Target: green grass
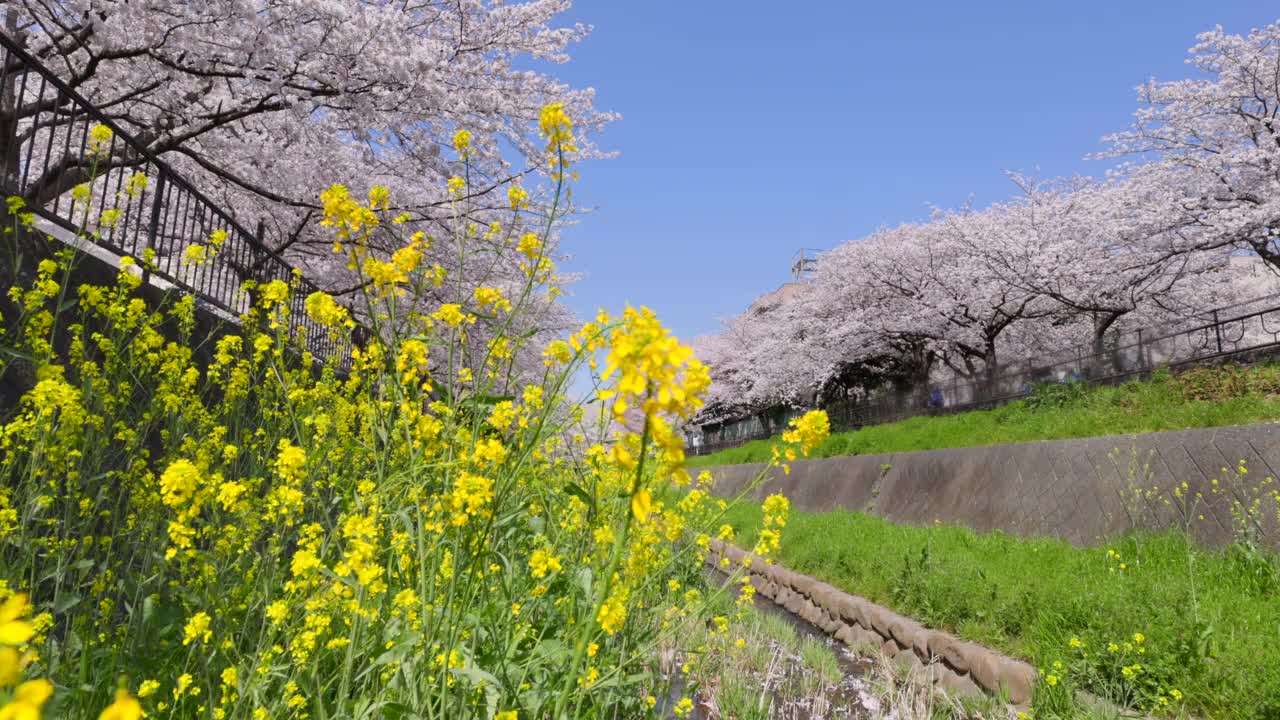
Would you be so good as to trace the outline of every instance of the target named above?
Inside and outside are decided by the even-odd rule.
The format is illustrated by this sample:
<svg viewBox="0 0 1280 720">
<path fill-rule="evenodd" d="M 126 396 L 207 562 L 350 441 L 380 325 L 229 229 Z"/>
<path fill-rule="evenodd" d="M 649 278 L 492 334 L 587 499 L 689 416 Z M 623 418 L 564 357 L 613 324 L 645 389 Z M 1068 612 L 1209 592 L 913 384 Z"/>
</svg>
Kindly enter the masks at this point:
<svg viewBox="0 0 1280 720">
<path fill-rule="evenodd" d="M 1147 380 L 1095 388 L 1055 385 L 1042 387 L 1033 397 L 990 410 L 911 419 L 834 434 L 811 455 L 817 457 L 886 453 L 1031 441 L 1245 424 L 1280 418 L 1280 365 L 1270 364 L 1245 367 L 1232 366 L 1195 369 L 1175 376 L 1162 372 Z M 734 448 L 690 459 L 689 466 L 698 467 L 768 461 L 773 440 L 759 440 Z"/>
<path fill-rule="evenodd" d="M 1072 717 L 1071 688 L 1083 688 L 1123 705 L 1159 709 L 1159 695 L 1169 700 L 1175 688 L 1185 700 L 1182 709 L 1164 708 L 1167 716 L 1186 712 L 1213 718 L 1280 718 L 1280 567 L 1276 556 L 1239 545 L 1220 551 L 1195 547 L 1181 534 L 1130 536 L 1096 548 L 1078 548 L 1054 539 L 1020 539 L 1002 533 L 978 534 L 962 527 L 908 527 L 856 512 L 794 513 L 784 531 L 779 563 L 888 606 L 926 624 L 1029 660 L 1060 680 L 1053 688 L 1041 682 L 1036 717 Z M 729 522 L 739 531 L 738 544 L 750 547 L 760 520 L 760 507 L 743 503 L 729 508 Z M 1129 678 L 1120 669 L 1138 663 L 1142 669 Z M 1073 648 L 1072 637 L 1085 645 Z"/>
</svg>

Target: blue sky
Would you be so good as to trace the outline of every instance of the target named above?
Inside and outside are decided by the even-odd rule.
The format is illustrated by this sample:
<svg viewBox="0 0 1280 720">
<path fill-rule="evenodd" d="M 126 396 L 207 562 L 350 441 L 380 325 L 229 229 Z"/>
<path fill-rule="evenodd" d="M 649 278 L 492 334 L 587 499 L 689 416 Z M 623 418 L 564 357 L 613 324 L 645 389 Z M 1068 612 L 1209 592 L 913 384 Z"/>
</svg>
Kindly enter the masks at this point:
<svg viewBox="0 0 1280 720">
<path fill-rule="evenodd" d="M 1280 19 L 1280 6 L 1261 2 L 939 2 L 901 3 L 624 0 L 579 0 L 565 19 L 594 25 L 592 36 L 572 49 L 573 61 L 553 71 L 569 83 L 598 89 L 598 107 L 623 114 L 599 139 L 619 157 L 582 165 L 577 202 L 596 209 L 566 233 L 564 249 L 573 256 L 561 269 L 585 273 L 567 300 L 580 315 L 590 316 L 599 305 L 616 311 L 626 303 L 649 305 L 682 338 L 706 332 L 788 278 L 790 257 L 801 247 L 827 248 L 885 225 L 926 216 L 931 205 L 986 204 L 1012 193 L 1005 170 L 1034 171 L 1045 178 L 1076 173 L 1101 175 L 1106 165 L 1083 157 L 1102 148 L 1101 136 L 1125 128 L 1135 107 L 1134 87 L 1149 77 L 1176 79 L 1193 73 L 1184 61 L 1196 33 L 1218 24 L 1235 33 Z"/>
</svg>

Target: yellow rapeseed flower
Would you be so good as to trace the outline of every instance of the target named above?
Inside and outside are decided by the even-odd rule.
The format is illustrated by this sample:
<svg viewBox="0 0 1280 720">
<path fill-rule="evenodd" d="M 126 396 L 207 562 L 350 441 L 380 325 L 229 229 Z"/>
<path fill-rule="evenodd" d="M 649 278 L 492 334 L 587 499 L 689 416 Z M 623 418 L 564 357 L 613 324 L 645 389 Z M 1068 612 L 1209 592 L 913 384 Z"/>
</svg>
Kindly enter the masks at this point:
<svg viewBox="0 0 1280 720">
<path fill-rule="evenodd" d="M 268 605 L 266 611 L 266 615 L 273 624 L 279 624 L 286 617 L 288 610 L 288 606 L 286 602 L 281 600 L 277 600 Z"/>
<path fill-rule="evenodd" d="M 34 630 L 31 624 L 23 619 L 29 612 L 28 596 L 24 593 L 18 593 L 8 598 L 0 607 L 0 644 L 11 645 L 19 645 L 28 641 L 34 634 Z"/>
<path fill-rule="evenodd" d="M 462 157 L 467 157 L 470 153 L 472 136 L 470 132 L 465 129 L 459 129 L 454 135 L 452 140 L 454 148 Z"/>
<path fill-rule="evenodd" d="M 86 203 L 90 200 L 91 194 L 91 189 L 88 183 L 82 183 L 73 187 L 71 193 L 74 202 L 79 203 Z"/>
<path fill-rule="evenodd" d="M 346 324 L 351 322 L 349 313 L 346 308 L 337 303 L 331 295 L 321 291 L 316 291 L 307 296 L 305 303 L 305 307 L 308 317 L 322 325 L 334 327 Z"/>
<path fill-rule="evenodd" d="M 464 312 L 459 304 L 451 303 L 446 303 L 441 306 L 431 317 L 442 322 L 446 325 L 452 328 L 458 328 L 464 323 L 474 323 L 476 319 L 474 316 Z"/>
<path fill-rule="evenodd" d="M 142 706 L 125 688 L 118 688 L 116 692 L 114 702 L 103 710 L 99 716 L 99 720 L 140 720 L 143 716 Z"/>
<path fill-rule="evenodd" d="M 201 472 L 192 462 L 186 459 L 179 459 L 169 465 L 162 475 L 160 481 L 163 502 L 169 507 L 177 509 L 186 507 L 195 493 L 201 481 Z"/>
<path fill-rule="evenodd" d="M 516 418 L 517 412 L 512 401 L 504 400 L 495 404 L 490 412 L 488 419 L 489 424 L 498 430 L 504 431 L 511 427 Z"/>
<path fill-rule="evenodd" d="M 559 558 L 554 555 L 548 550 L 543 548 L 539 548 L 532 554 L 528 563 L 534 577 L 539 578 L 546 577 L 548 574 L 560 571 L 562 566 Z"/>
<path fill-rule="evenodd" d="M 604 378 L 609 379 L 617 375 L 616 381 L 598 393 L 602 400 L 613 400 L 612 409 L 616 419 L 624 423 L 627 408 L 638 404 L 651 421 L 659 412 L 686 418 L 702 405 L 702 396 L 710 385 L 710 376 L 706 367 L 694 357 L 691 349 L 681 344 L 661 324 L 652 310 L 643 307 L 638 310 L 629 307 L 624 310 L 623 321 L 611 331 Z M 669 439 L 678 440 L 672 432 Z"/>
<path fill-rule="evenodd" d="M 568 365 L 572 358 L 573 351 L 568 343 L 563 340 L 554 340 L 543 350 L 544 364 L 549 367 Z"/>
<path fill-rule="evenodd" d="M 477 442 L 475 446 L 474 457 L 479 461 L 485 464 L 492 465 L 501 465 L 506 459 L 507 453 L 506 449 L 501 440 L 494 438 L 486 438 Z"/>
<path fill-rule="evenodd" d="M 537 234 L 532 232 L 528 232 L 520 236 L 517 241 L 517 250 L 532 261 L 538 260 L 541 256 L 543 252 L 543 244 Z"/>
<path fill-rule="evenodd" d="M 597 620 L 602 629 L 609 635 L 615 634 L 624 624 L 627 614 L 624 594 L 615 593 L 604 602 L 597 613 Z"/>
<path fill-rule="evenodd" d="M 528 194 L 520 185 L 512 184 L 508 189 L 508 200 L 512 210 L 517 210 L 523 207 L 527 207 L 527 200 Z"/>
<path fill-rule="evenodd" d="M 790 504 L 788 499 L 782 494 L 776 493 L 769 495 L 762 504 L 762 510 L 765 516 L 784 516 L 790 511 Z"/>
<path fill-rule="evenodd" d="M 125 191 L 130 198 L 135 198 L 141 195 L 145 190 L 148 185 L 148 179 L 146 175 L 141 173 L 132 174 L 126 184 Z"/>
<path fill-rule="evenodd" d="M 807 455 L 828 437 L 830 430 L 829 420 L 825 411 L 819 410 L 808 411 L 804 416 L 792 420 L 790 424 L 791 429 L 783 433 L 782 438 L 786 443 L 799 445 L 802 454 Z"/>
<path fill-rule="evenodd" d="M 375 185 L 370 188 L 368 196 L 368 204 L 370 209 L 375 210 L 384 209 L 389 209 L 390 203 L 390 192 L 385 186 Z"/>
<path fill-rule="evenodd" d="M 53 685 L 47 679 L 38 679 L 25 682 L 18 686 L 7 704 L 0 709 L 0 720 L 38 720 L 41 716 L 41 709 L 53 692 Z"/>
<path fill-rule="evenodd" d="M 365 207 L 351 197 L 349 190 L 345 186 L 336 184 L 320 194 L 323 212 L 322 226 L 336 228 L 339 240 L 354 237 L 360 237 L 366 235 L 379 225 L 379 219 L 373 209 Z M 334 250 L 341 250 L 340 244 Z"/>
<path fill-rule="evenodd" d="M 188 246 L 183 252 L 183 263 L 190 265 L 200 265 L 207 261 L 210 256 L 207 246 L 198 243 Z"/>
<path fill-rule="evenodd" d="M 482 308 L 487 308 L 491 307 L 497 311 L 510 311 L 512 308 L 511 303 L 504 296 L 503 292 L 500 288 L 478 287 L 473 290 L 473 298 L 478 306 Z"/>
<path fill-rule="evenodd" d="M 652 496 L 649 490 L 643 489 L 635 493 L 631 500 L 631 508 L 634 518 L 638 521 L 643 522 L 647 520 L 650 514 L 652 507 Z"/>
<path fill-rule="evenodd" d="M 467 524 L 471 518 L 484 512 L 487 505 L 494 499 L 494 486 L 493 481 L 487 478 L 467 472 L 463 472 L 454 483 L 454 486 L 448 498 L 450 510 L 453 514 L 452 521 L 454 525 L 459 526 Z"/>
<path fill-rule="evenodd" d="M 90 142 L 89 148 L 92 154 L 104 156 L 108 154 L 114 134 L 110 127 L 100 124 L 96 124 L 89 130 Z"/>
<path fill-rule="evenodd" d="M 211 637 L 210 622 L 211 618 L 206 612 L 198 612 L 189 619 L 184 628 L 184 634 L 183 645 L 189 645 L 193 643 L 203 643 L 208 641 Z"/>
<path fill-rule="evenodd" d="M 561 159 L 561 155 L 578 151 L 573 134 L 573 122 L 560 101 L 543 106 L 540 116 L 540 129 L 547 142 L 547 152 L 552 154 L 552 166 L 568 163 Z"/>
<path fill-rule="evenodd" d="M 9 687 L 13 685 L 20 679 L 22 670 L 22 658 L 16 647 L 0 647 L 0 687 Z"/>
<path fill-rule="evenodd" d="M 262 285 L 259 290 L 261 301 L 264 306 L 269 308 L 275 305 L 283 304 L 288 300 L 289 294 L 289 288 L 287 283 L 282 280 L 276 279 Z"/>
<path fill-rule="evenodd" d="M 287 481 L 295 481 L 301 479 L 306 463 L 306 453 L 300 447 L 293 445 L 289 439 L 280 439 L 278 446 L 278 453 L 276 463 L 276 469 L 281 478 Z"/>
</svg>

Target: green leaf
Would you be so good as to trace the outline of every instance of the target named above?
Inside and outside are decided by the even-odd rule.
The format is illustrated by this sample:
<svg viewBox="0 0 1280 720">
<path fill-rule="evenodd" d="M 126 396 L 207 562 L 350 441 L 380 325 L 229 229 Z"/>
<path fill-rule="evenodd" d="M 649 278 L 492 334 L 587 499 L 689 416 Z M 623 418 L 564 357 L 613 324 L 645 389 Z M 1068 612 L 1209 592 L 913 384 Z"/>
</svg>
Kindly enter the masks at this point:
<svg viewBox="0 0 1280 720">
<path fill-rule="evenodd" d="M 531 532 L 536 535 L 541 534 L 545 531 L 545 519 L 540 516 L 531 516 L 528 520 L 528 524 Z"/>
<path fill-rule="evenodd" d="M 648 678 L 640 673 L 627 676 L 614 676 L 593 684 L 592 691 L 598 691 L 602 689 L 616 687 L 625 687 L 637 685 Z"/>
<path fill-rule="evenodd" d="M 12 358 L 29 362 L 35 362 L 39 359 L 35 354 L 8 346 L 0 346 L 0 354 L 6 355 Z"/>
<path fill-rule="evenodd" d="M 460 403 L 463 406 L 475 405 L 478 406 L 492 406 L 504 401 L 510 401 L 514 400 L 514 395 L 476 395 L 467 398 Z"/>
<path fill-rule="evenodd" d="M 371 717 L 384 718 L 387 720 L 406 720 L 420 717 L 408 706 L 400 702 L 380 702 L 371 704 L 366 710 L 362 717 Z"/>
<path fill-rule="evenodd" d="M 149 595 L 144 597 L 142 607 L 142 622 L 143 626 L 147 626 L 155 615 L 156 608 L 155 606 L 155 602 L 152 596 Z"/>
<path fill-rule="evenodd" d="M 52 608 L 55 614 L 60 614 L 80 603 L 83 598 L 81 595 L 73 593 L 66 593 L 60 595 Z"/>
<path fill-rule="evenodd" d="M 372 664 L 374 666 L 380 666 L 385 665 L 402 660 L 416 645 L 420 637 L 419 633 L 407 632 L 399 637 L 393 646 L 384 652 L 375 659 Z"/>
<path fill-rule="evenodd" d="M 497 678 L 490 673 L 475 667 L 469 666 L 461 668 L 456 668 L 449 670 L 453 675 L 469 680 L 472 686 L 482 688 L 486 698 L 486 717 L 491 719 L 496 715 L 502 687 Z"/>
<path fill-rule="evenodd" d="M 594 516 L 597 511 L 596 499 L 580 486 L 573 482 L 569 482 L 564 488 L 567 493 L 576 496 L 589 506 L 591 515 Z"/>
<path fill-rule="evenodd" d="M 554 639 L 544 639 L 535 646 L 532 651 L 532 655 L 537 658 L 544 661 L 548 664 L 553 665 L 570 659 L 571 652 L 569 647 L 562 641 Z"/>
</svg>

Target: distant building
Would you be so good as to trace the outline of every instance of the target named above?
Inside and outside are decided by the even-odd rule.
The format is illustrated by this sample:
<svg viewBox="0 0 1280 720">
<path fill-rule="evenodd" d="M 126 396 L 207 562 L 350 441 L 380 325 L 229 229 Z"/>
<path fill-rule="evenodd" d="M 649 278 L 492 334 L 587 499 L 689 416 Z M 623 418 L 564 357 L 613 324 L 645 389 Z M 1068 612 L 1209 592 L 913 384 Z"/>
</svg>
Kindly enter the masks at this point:
<svg viewBox="0 0 1280 720">
<path fill-rule="evenodd" d="M 754 300 L 748 308 L 747 312 L 757 316 L 766 314 L 792 301 L 804 283 L 791 281 L 783 284 L 775 290 L 760 296 Z"/>
</svg>

